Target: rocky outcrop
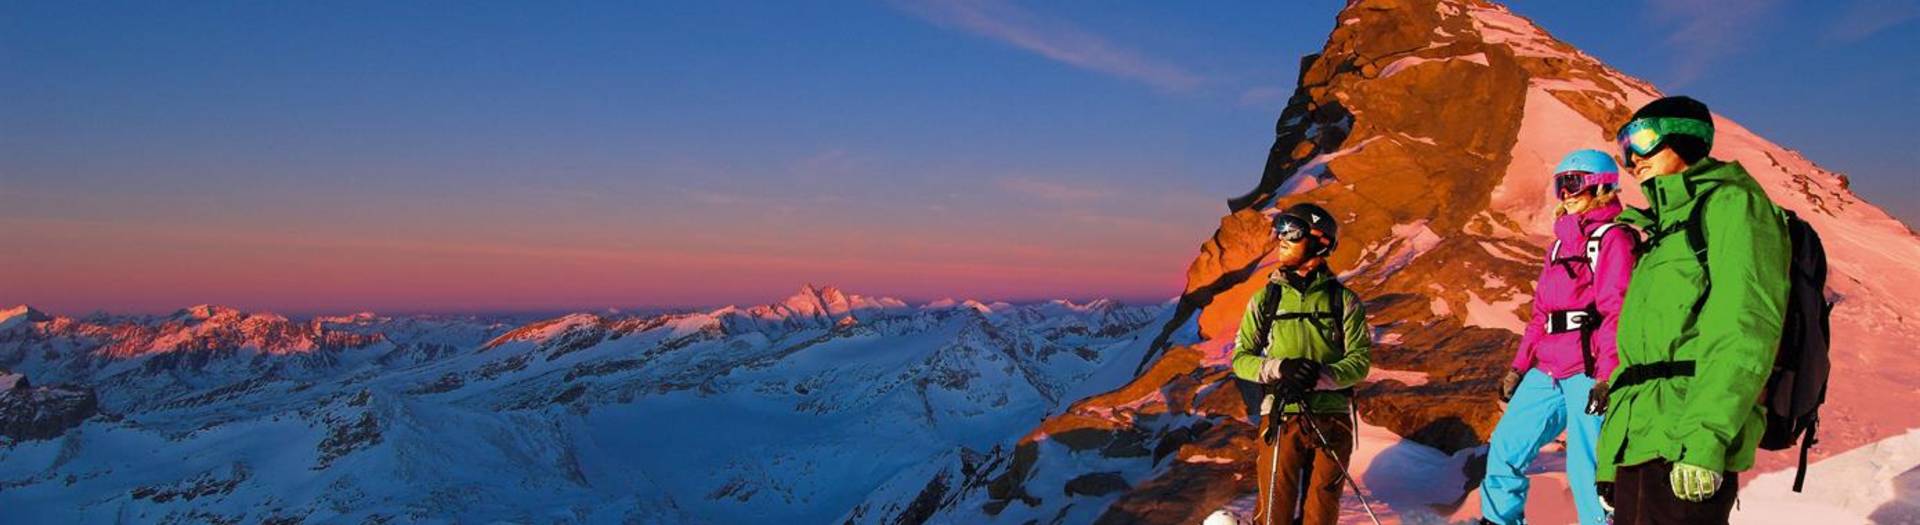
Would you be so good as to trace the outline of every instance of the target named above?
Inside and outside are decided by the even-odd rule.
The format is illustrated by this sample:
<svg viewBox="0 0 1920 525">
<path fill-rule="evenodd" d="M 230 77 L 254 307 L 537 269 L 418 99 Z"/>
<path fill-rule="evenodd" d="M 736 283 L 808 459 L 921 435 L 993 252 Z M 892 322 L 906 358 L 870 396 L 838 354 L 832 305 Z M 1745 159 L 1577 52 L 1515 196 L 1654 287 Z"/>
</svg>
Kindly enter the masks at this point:
<svg viewBox="0 0 1920 525">
<path fill-rule="evenodd" d="M 63 386 L 33 387 L 25 377 L 0 371 L 0 378 L 9 378 L 14 383 L 0 391 L 0 435 L 14 441 L 38 440 L 55 438 L 99 413 L 98 399 L 90 389 Z"/>
<path fill-rule="evenodd" d="M 129 493 L 134 500 L 148 500 L 158 503 L 166 503 L 174 500 L 191 501 L 198 498 L 224 495 L 230 493 L 243 482 L 251 477 L 251 470 L 243 463 L 234 463 L 224 474 L 211 471 L 203 473 L 197 476 L 162 485 L 148 485 L 135 488 Z"/>
</svg>

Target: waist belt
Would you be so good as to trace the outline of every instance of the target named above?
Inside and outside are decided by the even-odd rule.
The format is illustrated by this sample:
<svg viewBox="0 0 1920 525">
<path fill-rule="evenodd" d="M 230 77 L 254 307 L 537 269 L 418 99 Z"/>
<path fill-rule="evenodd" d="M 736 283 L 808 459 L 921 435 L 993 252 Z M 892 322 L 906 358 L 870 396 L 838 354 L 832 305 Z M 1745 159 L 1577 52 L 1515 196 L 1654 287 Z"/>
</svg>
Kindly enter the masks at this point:
<svg viewBox="0 0 1920 525">
<path fill-rule="evenodd" d="M 1329 394 L 1351 399 L 1354 393 L 1354 387 L 1341 388 L 1343 389 L 1325 390 L 1309 390 L 1299 399 L 1281 400 L 1268 389 L 1263 396 L 1260 412 L 1264 414 L 1274 414 L 1277 408 L 1284 408 L 1276 404 L 1290 404 L 1297 403 L 1303 412 L 1310 412 L 1311 398 Z"/>
<path fill-rule="evenodd" d="M 1600 314 L 1589 310 L 1567 310 L 1549 313 L 1546 325 L 1547 333 L 1553 334 L 1585 330 L 1599 326 Z"/>
<path fill-rule="evenodd" d="M 1621 370 L 1618 374 L 1618 378 L 1610 388 L 1618 389 L 1658 379 L 1666 379 L 1680 377 L 1692 377 L 1695 372 L 1695 361 L 1666 361 L 1653 363 L 1630 365 Z"/>
</svg>

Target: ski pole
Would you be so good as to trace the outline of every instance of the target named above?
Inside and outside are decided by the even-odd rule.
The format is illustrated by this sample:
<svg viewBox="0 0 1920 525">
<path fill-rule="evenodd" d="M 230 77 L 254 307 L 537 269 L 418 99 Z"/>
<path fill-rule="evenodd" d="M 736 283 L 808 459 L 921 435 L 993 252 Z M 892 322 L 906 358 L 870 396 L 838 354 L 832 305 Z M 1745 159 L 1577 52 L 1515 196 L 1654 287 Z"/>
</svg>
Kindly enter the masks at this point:
<svg viewBox="0 0 1920 525">
<path fill-rule="evenodd" d="M 1306 426 L 1314 435 L 1318 442 L 1339 469 L 1343 477 L 1354 490 L 1369 518 L 1377 525 L 1381 523 L 1371 508 L 1370 503 L 1357 482 L 1352 476 L 1327 439 L 1313 420 L 1310 413 L 1302 413 Z"/>
<path fill-rule="evenodd" d="M 1270 454 L 1270 467 L 1268 483 L 1260 507 L 1264 509 L 1263 521 L 1265 525 L 1273 525 L 1274 501 L 1278 471 L 1278 458 L 1280 451 L 1280 445 L 1279 426 L 1285 423 L 1278 407 L 1268 413 L 1267 417 L 1272 419 L 1264 423 L 1271 434 L 1267 436 L 1272 441 L 1272 450 Z M 1268 394 L 1268 399 L 1275 399 L 1272 394 Z"/>
</svg>

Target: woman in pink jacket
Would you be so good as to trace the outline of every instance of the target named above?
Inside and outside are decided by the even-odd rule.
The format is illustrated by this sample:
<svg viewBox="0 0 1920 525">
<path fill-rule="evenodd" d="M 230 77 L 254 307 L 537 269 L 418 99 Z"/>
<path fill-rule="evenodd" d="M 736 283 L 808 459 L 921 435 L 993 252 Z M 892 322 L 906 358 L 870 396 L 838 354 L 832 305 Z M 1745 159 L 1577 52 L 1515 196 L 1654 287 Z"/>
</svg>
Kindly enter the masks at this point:
<svg viewBox="0 0 1920 525">
<path fill-rule="evenodd" d="M 1637 234 L 1629 227 L 1613 222 L 1623 209 L 1617 200 L 1618 170 L 1612 156 L 1595 150 L 1581 150 L 1568 154 L 1555 169 L 1555 194 L 1562 200 L 1556 209 L 1555 238 L 1535 290 L 1533 313 L 1515 358 L 1501 386 L 1501 396 L 1509 405 L 1492 435 L 1481 500 L 1484 522 L 1508 524 L 1523 523 L 1528 481 L 1525 473 L 1541 449 L 1564 430 L 1567 436 L 1566 471 L 1581 524 L 1606 524 L 1606 513 L 1595 487 L 1595 446 L 1606 402 L 1607 382 L 1617 364 L 1615 328 L 1636 256 Z"/>
</svg>

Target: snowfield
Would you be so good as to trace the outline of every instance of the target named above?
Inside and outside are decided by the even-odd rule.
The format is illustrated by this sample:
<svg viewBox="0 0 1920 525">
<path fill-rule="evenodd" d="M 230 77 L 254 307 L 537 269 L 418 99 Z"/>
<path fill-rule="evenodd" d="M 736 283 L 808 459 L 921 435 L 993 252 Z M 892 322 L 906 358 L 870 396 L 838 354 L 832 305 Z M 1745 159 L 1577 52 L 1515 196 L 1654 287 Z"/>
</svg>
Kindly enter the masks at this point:
<svg viewBox="0 0 1920 525">
<path fill-rule="evenodd" d="M 45 440 L 0 436 L 0 508 L 20 523 L 314 523 L 353 522 L 730 523 L 767 520 L 818 523 L 838 518 L 896 478 L 924 484 L 926 469 L 1005 446 L 1068 399 L 1123 382 L 1170 307 L 1058 301 L 1026 305 L 945 302 L 920 308 L 810 287 L 778 304 L 746 309 L 636 317 L 578 314 L 520 323 L 481 319 L 353 316 L 302 321 L 223 309 L 212 314 L 80 322 L 43 316 L 0 329 L 0 366 L 38 385 L 57 382 L 91 389 L 102 400 L 97 412 Z M 115 358 L 109 350 L 131 343 L 147 351 Z M 328 346 L 348 332 L 363 336 L 347 346 Z"/>
</svg>

